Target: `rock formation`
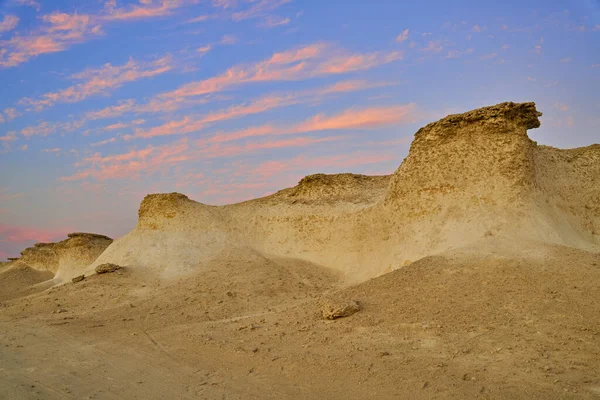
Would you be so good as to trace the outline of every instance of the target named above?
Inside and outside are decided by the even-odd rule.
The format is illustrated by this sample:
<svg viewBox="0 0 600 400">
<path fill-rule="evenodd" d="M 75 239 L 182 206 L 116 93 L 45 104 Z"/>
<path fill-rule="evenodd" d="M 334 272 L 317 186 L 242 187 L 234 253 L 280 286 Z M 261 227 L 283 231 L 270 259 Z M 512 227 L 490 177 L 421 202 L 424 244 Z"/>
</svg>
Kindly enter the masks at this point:
<svg viewBox="0 0 600 400">
<path fill-rule="evenodd" d="M 538 145 L 527 136 L 527 130 L 541 126 L 534 103 L 504 103 L 446 117 L 417 131 L 408 156 L 393 175 L 372 177 L 349 174 L 306 176 L 297 186 L 260 199 L 219 207 L 197 203 L 178 193 L 148 195 L 140 205 L 138 226 L 125 237 L 115 241 L 90 269 L 99 264 L 109 262 L 137 267 L 150 267 L 168 275 L 194 271 L 226 249 L 254 249 L 264 254 L 302 259 L 342 271 L 352 280 L 361 281 L 403 266 L 422 257 L 496 236 L 569 245 L 581 248 L 597 248 L 600 244 L 600 146 L 563 150 Z"/>
<path fill-rule="evenodd" d="M 12 261 L 12 265 L 23 267 L 25 266 L 40 271 L 48 271 L 52 273 L 57 281 L 66 281 L 78 275 L 89 265 L 112 243 L 112 239 L 103 235 L 88 233 L 77 233 L 68 234 L 68 239 L 55 243 L 38 243 L 31 247 L 23 250 L 19 259 Z"/>
</svg>

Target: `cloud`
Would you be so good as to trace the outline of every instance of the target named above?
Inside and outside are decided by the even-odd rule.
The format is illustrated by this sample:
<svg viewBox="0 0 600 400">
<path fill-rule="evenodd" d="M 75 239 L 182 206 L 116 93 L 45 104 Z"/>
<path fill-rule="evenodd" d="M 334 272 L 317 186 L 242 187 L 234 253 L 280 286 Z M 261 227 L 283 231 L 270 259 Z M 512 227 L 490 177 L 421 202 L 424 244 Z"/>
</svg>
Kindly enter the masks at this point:
<svg viewBox="0 0 600 400">
<path fill-rule="evenodd" d="M 251 7 L 243 11 L 237 12 L 232 14 L 232 19 L 235 21 L 239 21 L 254 18 L 261 17 L 287 3 L 291 3 L 291 0 L 256 0 Z"/>
<path fill-rule="evenodd" d="M 396 42 L 401 43 L 407 40 L 409 35 L 409 29 L 405 29 L 403 32 L 396 37 Z"/>
<path fill-rule="evenodd" d="M 62 228 L 53 230 L 33 228 L 29 227 L 4 224 L 0 224 L 0 237 L 3 237 L 2 242 L 6 242 L 15 244 L 29 242 L 50 242 L 64 238 L 73 229 L 68 229 Z"/>
<path fill-rule="evenodd" d="M 569 109 L 568 105 L 559 103 L 555 103 L 554 106 L 554 108 L 559 110 L 562 111 L 567 111 Z"/>
<path fill-rule="evenodd" d="M 379 87 L 390 84 L 386 83 L 370 83 L 366 81 L 354 80 L 349 81 L 343 81 L 321 88 L 282 94 L 273 94 L 260 97 L 245 104 L 230 107 L 226 109 L 213 112 L 199 118 L 184 117 L 178 120 L 170 121 L 162 125 L 148 129 L 140 129 L 136 130 L 134 135 L 126 136 L 126 139 L 139 138 L 150 138 L 158 136 L 175 135 L 179 135 L 191 133 L 201 130 L 211 124 L 217 122 L 259 113 L 278 108 L 317 101 L 324 96 L 339 93 L 362 90 L 374 87 Z"/>
<path fill-rule="evenodd" d="M 126 8 L 110 8 L 107 13 L 102 19 L 110 21 L 121 20 L 134 20 L 167 16 L 172 14 L 174 10 L 178 9 L 190 1 L 178 0 L 160 0 L 158 6 L 153 5 L 152 1 L 141 1 L 142 5 L 140 6 L 136 5 Z"/>
<path fill-rule="evenodd" d="M 188 149 L 187 139 L 185 138 L 174 143 L 156 147 L 149 146 L 145 149 L 139 150 L 132 150 L 127 153 L 104 157 L 97 153 L 75 164 L 76 167 L 87 166 L 83 170 L 71 176 L 61 178 L 62 181 L 72 181 L 85 179 L 91 177 L 99 181 L 121 178 L 134 178 L 138 177 L 142 174 L 149 175 L 159 170 L 163 170 L 180 162 L 187 160 L 188 156 L 184 154 Z"/>
<path fill-rule="evenodd" d="M 291 20 L 289 18 L 285 18 L 278 16 L 266 16 L 260 26 L 271 28 L 288 24 Z"/>
<path fill-rule="evenodd" d="M 14 0 L 14 3 L 20 5 L 24 6 L 28 6 L 33 7 L 38 11 L 40 10 L 40 3 L 35 0 Z"/>
<path fill-rule="evenodd" d="M 306 120 L 306 121 L 288 126 L 283 126 L 277 127 L 270 124 L 246 128 L 241 130 L 230 132 L 221 132 L 209 138 L 201 139 L 197 142 L 201 144 L 228 142 L 253 137 L 272 135 L 294 134 L 332 130 L 367 130 L 396 124 L 413 120 L 416 107 L 413 103 L 406 105 L 385 107 L 375 107 L 363 109 L 350 109 L 338 114 L 331 116 L 327 116 L 320 114 Z"/>
<path fill-rule="evenodd" d="M 209 46 L 204 46 L 197 49 L 196 51 L 202 54 L 206 54 L 208 52 L 212 49 L 212 46 L 208 45 Z"/>
<path fill-rule="evenodd" d="M 59 148 L 46 148 L 48 149 L 43 149 L 42 152 L 47 153 L 56 153 L 60 152 L 61 149 Z"/>
<path fill-rule="evenodd" d="M 423 52 L 432 54 L 434 53 L 438 53 L 442 52 L 444 48 L 441 41 L 429 41 L 427 45 L 427 46 L 422 49 Z"/>
<path fill-rule="evenodd" d="M 482 60 L 490 60 L 495 58 L 499 55 L 496 53 L 491 53 L 483 55 L 479 58 Z"/>
<path fill-rule="evenodd" d="M 237 6 L 238 0 L 213 0 L 212 3 L 215 8 L 220 8 L 225 9 L 234 8 Z"/>
<path fill-rule="evenodd" d="M 72 103 L 79 102 L 93 95 L 105 93 L 111 89 L 115 89 L 126 83 L 155 76 L 169 71 L 173 68 L 171 56 L 167 56 L 151 62 L 138 62 L 131 58 L 126 64 L 115 66 L 108 63 L 99 68 L 89 68 L 70 77 L 73 80 L 81 81 L 83 82 L 55 92 L 45 93 L 36 99 L 24 98 L 19 101 L 19 104 L 33 107 L 38 111 L 51 106 L 57 103 Z"/>
<path fill-rule="evenodd" d="M 186 23 L 193 23 L 204 22 L 212 18 L 211 16 L 205 15 L 200 15 L 200 16 L 187 20 Z"/>
<path fill-rule="evenodd" d="M 111 118 L 123 115 L 125 113 L 130 112 L 134 109 L 135 105 L 135 100 L 131 99 L 121 101 L 116 105 L 107 107 L 103 109 L 95 111 L 91 111 L 86 113 L 85 118 L 91 120 Z"/>
<path fill-rule="evenodd" d="M 149 175 L 159 170 L 164 170 L 185 161 L 196 161 L 208 158 L 228 157 L 266 149 L 305 146 L 323 142 L 342 140 L 344 136 L 329 136 L 318 138 L 298 135 L 305 133 L 332 130 L 367 130 L 412 121 L 414 117 L 414 103 L 403 106 L 375 107 L 363 109 L 350 109 L 334 115 L 317 115 L 302 122 L 286 126 L 277 127 L 269 124 L 231 132 L 220 132 L 211 137 L 188 142 L 187 138 L 157 147 L 149 146 L 143 149 L 134 149 L 124 153 L 106 156 L 96 153 L 83 159 L 75 164 L 75 168 L 83 168 L 73 175 L 61 178 L 61 180 L 70 181 L 92 178 L 100 181 L 121 178 L 135 178 L 144 175 Z M 172 133 L 181 131 L 201 122 L 186 119 L 170 122 L 160 127 Z M 295 135 L 291 138 L 278 138 L 274 140 L 247 141 L 247 139 L 265 138 L 272 135 Z M 244 144 L 228 144 L 240 140 L 245 140 Z M 109 140 L 101 143 L 113 142 Z"/>
<path fill-rule="evenodd" d="M 111 143 L 113 143 L 118 139 L 115 137 L 109 139 L 93 143 L 89 146 L 94 147 L 96 147 L 105 145 Z"/>
<path fill-rule="evenodd" d="M 3 20 L 0 21 L 0 33 L 7 32 L 11 31 L 11 30 L 15 29 L 19 22 L 19 18 L 17 16 L 8 14 L 4 16 Z"/>
<path fill-rule="evenodd" d="M 20 146 L 20 150 L 22 151 L 26 151 L 28 148 L 28 144 L 23 144 L 25 145 Z"/>
<path fill-rule="evenodd" d="M 20 132 L 23 136 L 27 137 L 36 136 L 47 136 L 54 133 L 58 131 L 63 132 L 68 132 L 76 130 L 82 127 L 84 123 L 83 119 L 78 121 L 64 122 L 50 123 L 45 121 L 33 126 L 29 126 L 22 128 Z"/>
<path fill-rule="evenodd" d="M 226 45 L 231 45 L 236 43 L 237 41 L 237 39 L 235 35 L 224 35 L 221 39 L 219 43 L 219 44 Z"/>
<path fill-rule="evenodd" d="M 484 31 L 487 28 L 483 26 L 481 26 L 478 24 L 477 24 L 473 26 L 472 31 L 475 32 L 479 33 Z"/>
<path fill-rule="evenodd" d="M 570 58 L 561 58 L 560 61 L 562 63 L 568 63 L 572 61 L 572 59 Z"/>
<path fill-rule="evenodd" d="M 398 60 L 402 58 L 402 52 L 382 52 L 350 54 L 322 43 L 318 43 L 291 50 L 273 54 L 271 58 L 252 64 L 234 66 L 222 74 L 200 81 L 187 83 L 172 91 L 161 94 L 157 97 L 165 99 L 177 99 L 219 92 L 235 86 L 250 83 L 274 81 L 289 81 L 306 79 L 324 75 L 345 73 L 368 69 Z"/>
<path fill-rule="evenodd" d="M 542 53 L 543 38 L 541 38 L 539 42 L 535 45 L 531 51 L 533 53 L 538 55 Z"/>
<path fill-rule="evenodd" d="M 14 35 L 11 39 L 2 43 L 5 51 L 0 54 L 0 66 L 5 67 L 13 67 L 29 60 L 42 54 L 58 52 L 66 50 L 70 45 L 87 41 L 102 34 L 101 27 L 93 22 L 93 18 L 89 15 L 83 14 L 70 14 L 55 12 L 50 14 L 45 15 L 41 18 L 44 23 L 39 29 L 30 34 L 22 36 L 18 34 Z"/>
<path fill-rule="evenodd" d="M 14 108 L 5 108 L 3 111 L 5 116 L 8 121 L 10 121 L 17 117 L 23 115 Z"/>
<path fill-rule="evenodd" d="M 459 58 L 464 55 L 471 54 L 474 52 L 473 48 L 469 48 L 464 51 L 456 50 L 450 50 L 445 57 L 447 59 L 455 59 Z"/>
<path fill-rule="evenodd" d="M 343 155 L 323 156 L 313 157 L 301 155 L 291 159 L 267 161 L 261 163 L 253 169 L 248 170 L 248 174 L 259 176 L 265 179 L 271 179 L 275 176 L 292 171 L 303 171 L 306 173 L 318 170 L 329 169 L 335 168 L 340 170 L 355 166 L 373 164 L 377 164 L 397 159 L 397 155 L 391 153 L 369 152 L 361 151 Z"/>
</svg>

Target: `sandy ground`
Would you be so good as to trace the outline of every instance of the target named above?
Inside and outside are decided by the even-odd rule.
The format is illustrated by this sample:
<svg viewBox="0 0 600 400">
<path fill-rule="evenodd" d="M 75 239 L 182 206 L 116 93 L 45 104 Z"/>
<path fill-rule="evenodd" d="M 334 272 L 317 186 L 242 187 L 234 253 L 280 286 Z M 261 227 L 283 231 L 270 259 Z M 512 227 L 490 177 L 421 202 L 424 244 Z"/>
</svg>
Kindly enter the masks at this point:
<svg viewBox="0 0 600 400">
<path fill-rule="evenodd" d="M 378 398 L 591 399 L 600 397 L 600 255 L 558 246 L 529 246 L 529 252 L 508 257 L 500 251 L 482 256 L 480 244 L 474 252 L 468 248 L 425 259 L 362 284 L 346 287 L 334 272 L 293 259 L 271 260 L 256 254 L 246 259 L 223 257 L 201 274 L 166 282 L 135 270 L 93 276 L 80 283 L 62 285 L 50 290 L 0 303 L 0 399 L 162 399 L 166 398 L 255 399 L 307 398 L 350 399 Z M 320 316 L 320 300 L 323 296 L 335 300 L 357 300 L 363 309 L 350 317 L 329 321 Z M 503 246 L 489 243 L 490 248 L 499 249 Z"/>
</svg>

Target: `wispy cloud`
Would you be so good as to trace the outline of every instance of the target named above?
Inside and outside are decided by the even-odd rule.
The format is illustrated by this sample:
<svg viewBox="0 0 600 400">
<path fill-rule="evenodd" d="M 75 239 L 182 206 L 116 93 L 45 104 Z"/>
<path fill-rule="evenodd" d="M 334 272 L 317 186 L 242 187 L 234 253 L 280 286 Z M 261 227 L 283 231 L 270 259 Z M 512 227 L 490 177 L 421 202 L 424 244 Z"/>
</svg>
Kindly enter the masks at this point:
<svg viewBox="0 0 600 400">
<path fill-rule="evenodd" d="M 40 9 L 40 4 L 38 1 L 34 0 L 14 0 L 14 3 L 18 5 L 34 7 L 38 12 Z"/>
<path fill-rule="evenodd" d="M 219 92 L 238 85 L 256 82 L 301 80 L 323 75 L 339 74 L 367 69 L 401 59 L 403 53 L 397 52 L 383 52 L 350 54 L 323 43 L 319 43 L 275 54 L 269 59 L 253 64 L 234 66 L 222 74 L 211 78 L 186 84 L 175 90 L 161 94 L 159 98 L 168 99 L 195 96 Z"/>
<path fill-rule="evenodd" d="M 289 20 L 291 19 L 278 16 L 266 16 L 260 26 L 271 28 L 286 25 L 291 21 Z"/>
<path fill-rule="evenodd" d="M 54 133 L 58 131 L 63 132 L 68 132 L 73 131 L 82 127 L 85 121 L 79 121 L 50 123 L 45 121 L 41 122 L 37 125 L 28 126 L 20 130 L 21 134 L 26 137 L 37 136 L 47 136 Z"/>
<path fill-rule="evenodd" d="M 401 43 L 407 40 L 409 35 L 409 29 L 406 29 L 396 37 L 396 42 Z"/>
<path fill-rule="evenodd" d="M 173 67 L 172 59 L 169 55 L 155 61 L 149 62 L 138 62 L 131 58 L 126 64 L 114 66 L 110 64 L 106 64 L 99 68 L 89 68 L 79 73 L 73 75 L 69 78 L 83 82 L 59 91 L 46 93 L 36 99 L 26 98 L 20 100 L 19 103 L 26 106 L 31 106 L 37 110 L 52 106 L 56 103 L 75 103 L 97 94 L 107 93 L 108 91 L 119 87 L 126 83 L 155 76 L 170 71 Z"/>
<path fill-rule="evenodd" d="M 447 59 L 456 59 L 461 57 L 464 55 L 472 54 L 474 50 L 472 49 L 474 48 L 469 48 L 463 51 L 459 50 L 449 50 L 445 57 Z"/>
<path fill-rule="evenodd" d="M 253 4 L 247 9 L 239 12 L 232 13 L 232 18 L 234 21 L 238 21 L 265 16 L 269 12 L 273 11 L 283 5 L 292 1 L 290 0 L 258 0 L 251 3 Z"/>
<path fill-rule="evenodd" d="M 117 8 L 109 8 L 107 13 L 102 18 L 109 21 L 120 20 L 135 20 L 167 16 L 172 14 L 177 9 L 192 2 L 183 0 L 162 0 L 155 3 L 152 1 L 140 1 L 141 5 L 134 5 L 129 7 Z"/>
<path fill-rule="evenodd" d="M 201 130 L 213 123 L 263 112 L 274 109 L 302 103 L 314 103 L 324 96 L 340 93 L 356 91 L 388 85 L 390 83 L 380 82 L 373 83 L 359 80 L 341 81 L 321 88 L 289 93 L 266 95 L 253 100 L 245 104 L 233 106 L 226 109 L 213 112 L 199 118 L 194 118 L 187 116 L 177 120 L 173 120 L 153 128 L 136 130 L 133 135 L 125 136 L 126 139 L 139 138 L 150 138 L 158 136 L 189 134 Z"/>
<path fill-rule="evenodd" d="M 45 229 L 33 228 L 25 226 L 20 226 L 4 224 L 0 224 L 0 237 L 3 237 L 3 241 L 11 243 L 40 242 L 51 242 L 59 239 L 66 238 L 66 235 L 73 230 L 64 228 L 58 229 Z"/>
<path fill-rule="evenodd" d="M 25 35 L 14 35 L 11 39 L 4 42 L 3 45 L 5 51 L 0 54 L 0 66 L 5 67 L 12 67 L 18 65 L 42 54 L 64 51 L 73 44 L 85 42 L 91 38 L 102 34 L 101 26 L 95 23 L 90 15 L 82 14 L 70 14 L 56 12 L 42 16 L 44 23 L 38 30 L 33 33 Z"/>
<path fill-rule="evenodd" d="M 542 47 L 544 40 L 542 37 L 537 44 L 535 44 L 531 51 L 532 53 L 540 55 L 542 52 L 543 47 Z"/>
<path fill-rule="evenodd" d="M 98 180 L 135 177 L 141 174 L 151 174 L 160 169 L 165 169 L 182 162 L 209 158 L 230 157 L 260 150 L 305 146 L 325 142 L 341 140 L 344 136 L 328 136 L 317 138 L 299 135 L 304 133 L 337 130 L 368 130 L 414 120 L 414 104 L 404 106 L 376 107 L 361 109 L 352 109 L 330 116 L 320 114 L 299 123 L 277 127 L 269 124 L 233 132 L 221 132 L 211 137 L 190 142 L 185 138 L 172 143 L 157 147 L 149 146 L 144 149 L 135 149 L 125 153 L 107 156 L 103 156 L 99 153 L 87 157 L 74 165 L 83 169 L 72 175 L 61 179 L 67 181 L 91 178 Z M 199 122 L 186 119 L 178 121 L 173 121 L 160 128 L 171 132 L 185 130 Z M 278 138 L 274 140 L 247 141 L 247 140 L 287 134 L 295 135 L 290 138 Z M 97 143 L 99 145 L 113 142 L 109 140 Z M 241 140 L 246 143 L 241 144 L 229 143 Z"/>
<path fill-rule="evenodd" d="M 77 167 L 85 166 L 84 169 L 71 176 L 60 178 L 64 181 L 73 181 L 85 179 L 91 177 L 99 181 L 121 178 L 133 178 L 137 177 L 141 174 L 149 175 L 161 169 L 165 169 L 180 162 L 187 160 L 188 156 L 184 154 L 188 149 L 187 139 L 185 138 L 174 143 L 156 147 L 151 146 L 141 150 L 133 150 L 127 153 L 103 157 L 99 152 L 93 155 L 84 159 L 76 164 Z"/>
<path fill-rule="evenodd" d="M 560 61 L 562 63 L 568 63 L 572 61 L 572 59 L 567 57 L 568 58 L 561 58 Z"/>
<path fill-rule="evenodd" d="M 442 52 L 444 48 L 444 47 L 441 41 L 437 41 L 433 40 L 435 41 L 429 41 L 426 47 L 425 47 L 421 50 L 425 53 L 433 54 Z"/>
<path fill-rule="evenodd" d="M 0 33 L 7 32 L 8 32 L 16 28 L 19 22 L 19 18 L 17 16 L 8 14 L 10 15 L 5 15 L 4 17 L 0 22 Z"/>
</svg>

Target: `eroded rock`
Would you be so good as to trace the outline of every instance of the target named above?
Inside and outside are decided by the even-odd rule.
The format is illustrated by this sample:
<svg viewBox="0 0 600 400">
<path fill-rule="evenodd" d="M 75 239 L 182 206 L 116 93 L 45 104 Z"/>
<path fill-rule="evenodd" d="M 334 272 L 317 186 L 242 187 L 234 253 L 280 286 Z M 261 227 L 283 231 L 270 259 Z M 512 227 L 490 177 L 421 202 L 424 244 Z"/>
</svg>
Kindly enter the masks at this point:
<svg viewBox="0 0 600 400">
<path fill-rule="evenodd" d="M 339 301 L 329 299 L 321 300 L 321 313 L 323 318 L 327 319 L 332 320 L 340 318 L 349 317 L 362 309 L 358 301 L 353 300 Z"/>
<path fill-rule="evenodd" d="M 121 269 L 122 267 L 116 264 L 108 263 L 104 263 L 106 264 L 101 264 L 96 267 L 95 270 L 96 273 L 99 274 L 111 273 Z"/>
</svg>

